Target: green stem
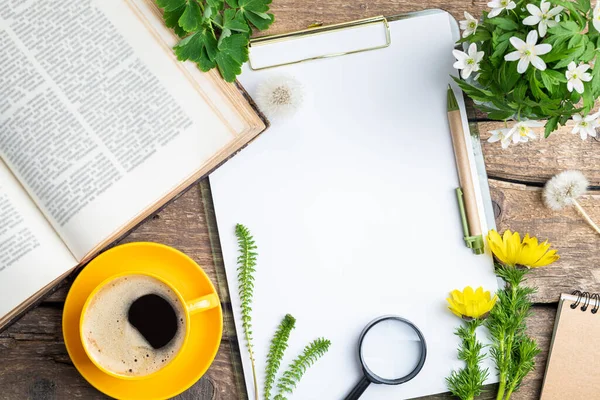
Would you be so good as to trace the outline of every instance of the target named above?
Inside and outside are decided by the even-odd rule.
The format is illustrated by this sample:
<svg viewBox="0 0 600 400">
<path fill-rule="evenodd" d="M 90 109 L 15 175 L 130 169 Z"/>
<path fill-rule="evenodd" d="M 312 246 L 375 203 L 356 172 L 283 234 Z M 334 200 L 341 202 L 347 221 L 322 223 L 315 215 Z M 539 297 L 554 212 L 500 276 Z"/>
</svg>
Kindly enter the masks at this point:
<svg viewBox="0 0 600 400">
<path fill-rule="evenodd" d="M 506 392 L 506 395 L 505 400 L 509 400 L 511 396 L 514 389 L 513 385 L 511 385 Z"/>
<path fill-rule="evenodd" d="M 496 400 L 503 400 L 506 386 L 506 377 L 501 374 L 500 375 L 500 383 L 497 394 Z"/>
<path fill-rule="evenodd" d="M 506 376 L 507 368 L 505 346 L 505 340 L 504 336 L 499 339 L 499 354 L 500 360 L 498 360 L 499 378 L 499 386 L 497 395 L 496 400 L 503 400 L 506 383 Z"/>
</svg>

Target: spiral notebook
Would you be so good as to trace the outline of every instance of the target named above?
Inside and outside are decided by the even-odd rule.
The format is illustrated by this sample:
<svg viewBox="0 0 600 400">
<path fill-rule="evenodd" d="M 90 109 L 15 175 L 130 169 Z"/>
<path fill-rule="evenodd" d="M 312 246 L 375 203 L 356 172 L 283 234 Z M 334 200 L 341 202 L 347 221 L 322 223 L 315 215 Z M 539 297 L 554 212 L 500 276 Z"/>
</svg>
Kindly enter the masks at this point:
<svg viewBox="0 0 600 400">
<path fill-rule="evenodd" d="M 596 399 L 600 398 L 600 311 L 600 295 L 576 291 L 572 295 L 562 294 L 560 300 L 555 322 L 554 332 L 541 395 L 541 400 L 563 400 Z"/>
</svg>

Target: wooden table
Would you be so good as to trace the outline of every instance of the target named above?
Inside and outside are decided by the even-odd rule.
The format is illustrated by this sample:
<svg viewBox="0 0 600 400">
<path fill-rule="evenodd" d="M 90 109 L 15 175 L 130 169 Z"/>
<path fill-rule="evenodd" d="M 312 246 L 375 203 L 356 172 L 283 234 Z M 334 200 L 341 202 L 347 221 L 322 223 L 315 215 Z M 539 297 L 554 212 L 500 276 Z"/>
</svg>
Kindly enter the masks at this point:
<svg viewBox="0 0 600 400">
<path fill-rule="evenodd" d="M 591 182 L 591 191 L 580 201 L 596 221 L 600 219 L 600 142 L 595 140 L 582 141 L 566 129 L 552 135 L 549 139 L 502 150 L 498 144 L 487 144 L 488 130 L 500 127 L 498 123 L 486 121 L 484 116 L 470 109 L 472 128 L 480 131 L 499 231 L 510 229 L 549 239 L 560 252 L 561 260 L 552 266 L 531 272 L 528 283 L 538 288 L 532 315 L 528 320 L 530 334 L 537 340 L 543 352 L 536 359 L 537 369 L 527 377 L 520 391 L 514 395 L 513 399 L 538 399 L 559 294 L 578 288 L 600 293 L 600 236 L 594 233 L 573 210 L 550 212 L 541 204 L 541 187 L 550 176 L 565 169 L 578 169 L 584 172 Z M 71 282 L 65 282 L 61 288 L 0 336 L 0 399 L 95 399 L 106 398 L 85 381 L 74 368 L 66 352 L 61 331 L 62 307 Z M 221 261 L 218 255 L 213 257 L 208 235 L 215 228 L 208 181 L 204 182 L 189 191 L 135 231 L 123 241 L 155 241 L 176 247 L 195 259 L 216 280 Z M 476 16 L 486 7 L 486 0 L 464 2 L 440 0 L 361 0 L 275 0 L 272 9 L 277 18 L 270 33 L 280 33 L 304 28 L 315 21 L 329 24 L 378 15 L 387 15 L 438 7 L 449 11 L 460 20 L 465 10 Z M 238 361 L 236 339 L 226 334 L 214 363 L 206 375 L 178 399 L 244 399 L 244 389 L 234 378 L 232 363 Z M 228 296 L 221 295 L 226 310 L 229 305 Z M 450 395 L 439 395 L 428 399 L 449 399 Z M 228 313 L 225 321 L 231 333 L 231 319 Z M 492 399 L 491 391 L 481 397 Z"/>
</svg>

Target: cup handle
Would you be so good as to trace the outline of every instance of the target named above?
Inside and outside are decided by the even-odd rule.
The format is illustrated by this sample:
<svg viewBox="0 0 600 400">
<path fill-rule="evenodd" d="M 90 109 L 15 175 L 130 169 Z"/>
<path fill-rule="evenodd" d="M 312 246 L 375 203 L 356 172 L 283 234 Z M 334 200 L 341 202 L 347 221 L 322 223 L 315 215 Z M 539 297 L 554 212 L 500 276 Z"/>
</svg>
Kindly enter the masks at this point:
<svg viewBox="0 0 600 400">
<path fill-rule="evenodd" d="M 213 293 L 197 298 L 191 301 L 187 302 L 187 307 L 190 314 L 194 314 L 208 310 L 216 307 L 220 305 L 220 301 L 216 293 Z"/>
</svg>

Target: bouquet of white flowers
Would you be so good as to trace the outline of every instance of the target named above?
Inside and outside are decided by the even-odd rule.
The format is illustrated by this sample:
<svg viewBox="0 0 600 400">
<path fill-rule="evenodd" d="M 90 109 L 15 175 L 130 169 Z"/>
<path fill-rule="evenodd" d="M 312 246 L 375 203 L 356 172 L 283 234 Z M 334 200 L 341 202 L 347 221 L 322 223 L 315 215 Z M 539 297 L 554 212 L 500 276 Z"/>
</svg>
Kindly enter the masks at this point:
<svg viewBox="0 0 600 400">
<path fill-rule="evenodd" d="M 549 136 L 560 125 L 565 125 L 568 120 L 574 120 L 573 133 L 579 134 L 582 139 L 596 135 L 595 127 L 600 126 L 599 114 L 590 114 L 596 100 L 600 95 L 600 35 L 600 0 L 593 9 L 590 0 L 540 0 L 494 0 L 487 4 L 492 9 L 484 14 L 480 22 L 465 11 L 466 20 L 460 22 L 463 37 L 457 43 L 462 45 L 465 51 L 453 50 L 456 58 L 455 68 L 459 69 L 461 79 L 454 78 L 461 88 L 490 119 L 506 121 L 511 120 L 517 121 L 513 126 L 493 131 L 490 141 L 500 141 L 503 147 L 527 141 L 536 137 L 531 128 L 545 126 L 545 137 Z M 536 120 L 548 120 L 543 123 Z"/>
</svg>

